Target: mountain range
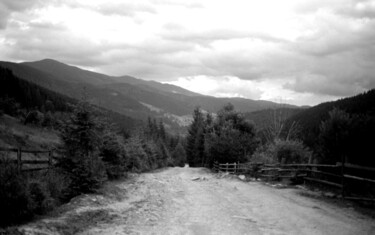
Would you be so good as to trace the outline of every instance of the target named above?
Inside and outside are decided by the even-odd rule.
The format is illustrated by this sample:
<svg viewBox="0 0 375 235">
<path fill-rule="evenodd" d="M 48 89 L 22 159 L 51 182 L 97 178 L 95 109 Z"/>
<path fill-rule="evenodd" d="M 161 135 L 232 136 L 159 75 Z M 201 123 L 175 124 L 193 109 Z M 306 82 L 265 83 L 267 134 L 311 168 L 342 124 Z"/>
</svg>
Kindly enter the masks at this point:
<svg viewBox="0 0 375 235">
<path fill-rule="evenodd" d="M 16 76 L 56 92 L 75 99 L 85 99 L 95 105 L 108 109 L 135 119 L 139 119 L 144 120 L 148 117 L 159 118 L 163 119 L 164 123 L 172 130 L 178 130 L 190 124 L 192 111 L 197 105 L 208 112 L 215 112 L 228 103 L 232 103 L 238 111 L 245 112 L 251 112 L 264 109 L 284 107 L 290 108 L 297 107 L 286 104 L 280 104 L 268 101 L 239 98 L 218 98 L 199 94 L 174 85 L 160 83 L 155 81 L 148 81 L 128 76 L 111 76 L 86 70 L 50 59 L 39 60 L 41 61 L 19 63 L 7 62 L 0 62 L 0 66 L 11 70 Z"/>
</svg>

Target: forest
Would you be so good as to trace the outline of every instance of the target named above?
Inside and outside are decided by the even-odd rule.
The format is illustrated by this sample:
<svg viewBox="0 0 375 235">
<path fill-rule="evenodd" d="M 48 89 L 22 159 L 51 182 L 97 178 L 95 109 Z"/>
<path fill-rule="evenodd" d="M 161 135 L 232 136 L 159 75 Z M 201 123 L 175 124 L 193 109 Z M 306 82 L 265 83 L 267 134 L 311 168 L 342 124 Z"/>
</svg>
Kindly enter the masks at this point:
<svg viewBox="0 0 375 235">
<path fill-rule="evenodd" d="M 150 118 L 146 123 L 136 122 L 119 114 L 91 105 L 83 99 L 79 101 L 73 100 L 16 77 L 8 69 L 0 69 L 1 88 L 0 103 L 0 116 L 10 116 L 23 125 L 42 130 L 47 129 L 57 133 L 61 140 L 60 155 L 56 160 L 54 169 L 31 175 L 19 173 L 16 166 L 8 160 L 5 152 L 0 152 L 0 208 L 0 226 L 6 226 L 28 220 L 35 215 L 43 214 L 81 194 L 95 192 L 107 181 L 126 177 L 128 172 L 143 172 L 167 166 L 185 166 L 185 153 L 183 139 L 178 136 L 173 136 L 165 131 L 163 121 Z M 6 133 L 1 133 L 2 138 L 7 138 Z"/>
<path fill-rule="evenodd" d="M 45 173 L 31 175 L 19 174 L 15 165 L 8 162 L 5 153 L 1 153 L 0 190 L 0 226 L 6 226 L 28 220 L 34 216 L 43 214 L 81 194 L 95 192 L 107 181 L 125 177 L 130 171 L 139 173 L 165 167 L 183 167 L 187 163 L 192 167 L 212 167 L 214 162 L 225 163 L 259 162 L 264 163 L 319 163 L 336 164 L 344 157 L 347 162 L 369 166 L 375 166 L 375 152 L 371 145 L 375 131 L 375 89 L 356 96 L 322 104 L 306 109 L 271 109 L 253 114 L 244 114 L 237 111 L 230 102 L 215 113 L 210 113 L 198 107 L 193 110 L 193 120 L 186 135 L 173 135 L 167 132 L 163 120 L 150 117 L 143 121 L 132 119 L 117 113 L 92 105 L 85 99 L 84 90 L 82 100 L 75 100 L 41 87 L 17 77 L 9 69 L 0 69 L 0 117 L 11 117 L 23 125 L 53 131 L 61 138 L 60 155 L 56 160 L 54 169 Z"/>
<path fill-rule="evenodd" d="M 332 102 L 325 103 L 306 109 L 277 109 L 245 114 L 235 111 L 234 105 L 229 104 L 218 111 L 215 117 L 198 108 L 194 110 L 192 123 L 189 128 L 186 150 L 188 163 L 194 166 L 211 166 L 215 160 L 221 163 L 246 162 L 285 163 L 307 163 L 334 164 L 341 162 L 342 156 L 350 163 L 368 166 L 375 166 L 375 154 L 372 142 L 375 131 L 375 90 L 371 90 L 362 94 Z M 249 117 L 255 118 L 253 122 Z"/>
</svg>

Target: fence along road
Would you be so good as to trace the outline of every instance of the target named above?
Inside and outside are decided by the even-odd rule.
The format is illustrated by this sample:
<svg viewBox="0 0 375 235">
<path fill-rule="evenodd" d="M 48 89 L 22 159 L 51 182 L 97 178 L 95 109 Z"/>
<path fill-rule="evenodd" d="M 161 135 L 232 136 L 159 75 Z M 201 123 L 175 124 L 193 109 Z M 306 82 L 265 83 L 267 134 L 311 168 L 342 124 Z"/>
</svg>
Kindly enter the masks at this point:
<svg viewBox="0 0 375 235">
<path fill-rule="evenodd" d="M 335 165 L 313 164 L 274 164 L 252 163 L 232 163 L 220 164 L 216 161 L 213 166 L 213 170 L 217 172 L 227 172 L 231 174 L 251 174 L 257 178 L 262 178 L 266 180 L 278 180 L 282 178 L 290 178 L 299 179 L 304 182 L 308 181 L 326 185 L 341 189 L 341 194 L 343 198 L 352 200 L 365 201 L 370 201 L 375 202 L 375 199 L 372 194 L 371 197 L 355 196 L 350 196 L 355 194 L 350 186 L 355 182 L 364 188 L 368 188 L 370 193 L 375 193 L 375 179 L 362 177 L 357 175 L 352 175 L 352 172 L 361 173 L 367 175 L 375 175 L 375 168 L 367 167 L 346 163 L 338 163 Z"/>
<path fill-rule="evenodd" d="M 4 148 L 0 147 L 0 152 L 13 153 L 11 152 L 16 153 L 16 159 L 12 157 L 13 156 L 8 157 L 7 161 L 12 163 L 17 164 L 17 168 L 19 173 L 23 172 L 27 172 L 43 170 L 49 169 L 53 167 L 53 161 L 54 155 L 53 157 L 54 150 L 34 150 L 18 148 Z M 23 154 L 30 154 L 34 155 L 33 159 L 23 159 Z M 41 159 L 36 157 L 40 155 L 40 154 L 44 155 L 44 158 Z M 22 167 L 24 166 L 26 165 L 30 166 L 26 168 Z M 35 167 L 29 167 L 31 166 L 29 165 L 33 166 Z"/>
</svg>

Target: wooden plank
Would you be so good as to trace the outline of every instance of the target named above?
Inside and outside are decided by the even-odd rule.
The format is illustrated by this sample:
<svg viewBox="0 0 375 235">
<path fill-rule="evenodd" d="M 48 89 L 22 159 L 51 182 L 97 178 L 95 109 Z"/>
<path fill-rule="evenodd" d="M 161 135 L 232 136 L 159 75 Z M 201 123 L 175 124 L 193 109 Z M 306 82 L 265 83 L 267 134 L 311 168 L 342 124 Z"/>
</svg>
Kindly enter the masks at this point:
<svg viewBox="0 0 375 235">
<path fill-rule="evenodd" d="M 23 160 L 22 163 L 25 164 L 48 164 L 49 162 L 49 160 Z"/>
<path fill-rule="evenodd" d="M 330 176 L 337 177 L 341 178 L 341 175 L 330 173 L 322 171 L 314 170 L 304 170 L 302 171 L 308 172 L 321 174 Z"/>
<path fill-rule="evenodd" d="M 371 179 L 364 178 L 350 175 L 344 174 L 344 177 L 347 178 L 353 179 L 361 181 L 367 181 L 365 182 L 375 183 L 375 180 Z"/>
<path fill-rule="evenodd" d="M 42 153 L 48 153 L 51 151 L 47 150 L 24 150 L 23 148 L 22 152 L 27 153 L 31 153 L 35 154 Z"/>
<path fill-rule="evenodd" d="M 269 175 L 261 174 L 258 176 L 263 177 L 278 177 L 278 175 Z"/>
<path fill-rule="evenodd" d="M 354 197 L 344 197 L 344 199 L 352 200 L 365 201 L 370 201 L 375 202 L 375 198 L 368 198 Z"/>
<path fill-rule="evenodd" d="M 6 160 L 5 161 L 5 162 L 10 163 L 17 164 L 18 163 L 18 159 L 8 159 Z"/>
<path fill-rule="evenodd" d="M 345 163 L 345 167 L 347 168 L 360 169 L 360 170 L 373 171 L 375 172 L 375 168 L 362 166 L 358 165 L 351 164 L 347 163 Z"/>
<path fill-rule="evenodd" d="M 0 151 L 5 151 L 16 152 L 19 150 L 16 148 L 8 148 L 0 147 Z"/>
<path fill-rule="evenodd" d="M 22 152 L 25 153 L 48 153 L 51 151 L 47 150 L 32 150 L 22 149 Z M 17 152 L 18 150 L 18 148 L 8 148 L 0 147 L 0 151 L 6 151 Z"/>
<path fill-rule="evenodd" d="M 303 171 L 305 170 L 297 169 L 280 169 L 279 172 L 294 172 L 299 171 Z"/>
<path fill-rule="evenodd" d="M 278 171 L 282 169 L 280 168 L 263 168 L 259 170 L 262 172 L 263 171 Z"/>
<path fill-rule="evenodd" d="M 40 167 L 38 168 L 34 168 L 22 169 L 22 172 L 30 172 L 34 171 L 47 170 L 50 168 L 48 167 Z"/>
<path fill-rule="evenodd" d="M 341 167 L 338 165 L 333 165 L 317 164 L 282 164 L 278 166 L 283 167 L 319 167 L 334 168 Z"/>
<path fill-rule="evenodd" d="M 329 185 L 334 186 L 340 188 L 342 188 L 342 185 L 340 184 L 334 183 L 329 181 L 317 179 L 308 177 L 304 177 L 304 180 L 306 180 L 320 183 Z"/>
</svg>

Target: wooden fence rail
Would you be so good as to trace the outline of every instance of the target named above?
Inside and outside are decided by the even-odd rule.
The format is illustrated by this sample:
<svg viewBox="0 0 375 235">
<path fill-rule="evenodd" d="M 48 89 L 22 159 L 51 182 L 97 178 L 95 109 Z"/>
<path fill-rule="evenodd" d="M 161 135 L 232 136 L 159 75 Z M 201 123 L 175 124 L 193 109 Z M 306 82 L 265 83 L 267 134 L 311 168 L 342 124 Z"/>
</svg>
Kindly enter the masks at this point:
<svg viewBox="0 0 375 235">
<path fill-rule="evenodd" d="M 353 200 L 371 201 L 375 202 L 375 198 L 351 197 L 348 191 L 347 180 L 352 180 L 361 183 L 373 184 L 375 187 L 375 179 L 371 179 L 363 177 L 347 174 L 348 170 L 352 169 L 371 172 L 375 172 L 375 168 L 367 167 L 346 163 L 337 163 L 336 165 L 316 164 L 273 164 L 251 163 L 230 163 L 222 164 L 215 162 L 212 169 L 217 172 L 227 172 L 231 174 L 251 173 L 256 176 L 268 180 L 278 180 L 284 178 L 299 178 L 306 182 L 308 181 L 335 187 L 341 189 L 342 195 L 345 198 Z"/>
<path fill-rule="evenodd" d="M 49 169 L 54 166 L 53 165 L 53 158 L 54 158 L 53 154 L 54 150 L 34 150 L 18 148 L 6 148 L 0 147 L 0 152 L 13 152 L 17 153 L 17 159 L 10 159 L 9 162 L 16 164 L 17 164 L 17 168 L 19 172 L 27 172 L 44 170 Z M 47 158 L 45 159 L 36 159 L 32 160 L 26 159 L 22 159 L 22 153 L 37 154 L 47 154 Z M 37 167 L 27 168 L 23 168 L 24 165 L 38 165 Z M 45 166 L 40 166 L 40 165 L 44 165 Z"/>
</svg>

